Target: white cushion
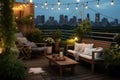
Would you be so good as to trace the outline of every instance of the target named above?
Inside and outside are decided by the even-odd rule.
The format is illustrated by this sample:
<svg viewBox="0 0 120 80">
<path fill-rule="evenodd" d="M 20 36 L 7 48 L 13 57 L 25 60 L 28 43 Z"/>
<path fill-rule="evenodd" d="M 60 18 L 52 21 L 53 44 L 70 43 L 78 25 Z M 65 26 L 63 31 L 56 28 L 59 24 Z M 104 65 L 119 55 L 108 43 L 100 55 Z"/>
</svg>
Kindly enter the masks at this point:
<svg viewBox="0 0 120 80">
<path fill-rule="evenodd" d="M 15 40 L 20 44 L 27 44 L 28 40 L 27 41 L 26 37 L 19 37 Z"/>
<path fill-rule="evenodd" d="M 90 44 L 85 44 L 85 48 L 91 48 L 92 49 L 94 44 L 92 43 Z"/>
<path fill-rule="evenodd" d="M 92 53 L 92 49 L 90 48 L 85 48 L 83 54 L 88 55 L 90 55 L 91 57 Z"/>
<path fill-rule="evenodd" d="M 37 48 L 32 48 L 32 51 L 42 51 L 47 50 L 47 47 L 35 47 Z"/>
<path fill-rule="evenodd" d="M 83 50 L 84 43 L 75 43 L 74 48 L 74 50 L 78 52 L 82 52 Z"/>
<path fill-rule="evenodd" d="M 27 41 L 29 42 L 25 43 L 25 45 L 30 46 L 33 48 L 33 47 L 37 47 L 37 45 L 33 42 Z"/>
<path fill-rule="evenodd" d="M 74 53 L 72 54 L 79 53 L 77 51 L 73 50 L 66 50 L 70 53 Z"/>
<path fill-rule="evenodd" d="M 84 58 L 89 59 L 91 60 L 92 58 L 92 56 L 83 54 L 80 54 L 78 55 Z M 99 57 L 95 57 L 95 60 L 103 60 L 103 58 Z"/>
<path fill-rule="evenodd" d="M 19 33 L 15 33 L 15 38 L 22 37 L 24 37 L 22 33 L 20 31 Z"/>
</svg>

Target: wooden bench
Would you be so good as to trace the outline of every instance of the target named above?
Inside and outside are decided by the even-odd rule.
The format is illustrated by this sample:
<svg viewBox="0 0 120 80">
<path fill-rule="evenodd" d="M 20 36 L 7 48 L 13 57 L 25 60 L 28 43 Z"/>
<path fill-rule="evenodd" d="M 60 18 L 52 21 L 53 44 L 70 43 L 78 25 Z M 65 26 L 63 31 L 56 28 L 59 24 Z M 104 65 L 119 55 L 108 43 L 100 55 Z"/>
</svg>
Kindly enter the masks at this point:
<svg viewBox="0 0 120 80">
<path fill-rule="evenodd" d="M 97 47 L 109 48 L 111 44 L 111 42 L 98 40 L 88 39 L 84 39 L 83 38 L 82 43 L 93 43 L 94 44 L 94 48 Z M 95 52 L 92 52 L 92 59 L 89 59 L 79 56 L 79 59 L 87 62 L 91 64 L 91 70 L 93 74 L 95 65 L 96 64 L 104 63 L 102 62 L 105 60 L 95 60 Z M 72 54 L 74 53 L 68 52 L 69 47 L 73 45 L 67 45 L 67 53 L 66 51 L 67 55 L 75 56 Z"/>
</svg>

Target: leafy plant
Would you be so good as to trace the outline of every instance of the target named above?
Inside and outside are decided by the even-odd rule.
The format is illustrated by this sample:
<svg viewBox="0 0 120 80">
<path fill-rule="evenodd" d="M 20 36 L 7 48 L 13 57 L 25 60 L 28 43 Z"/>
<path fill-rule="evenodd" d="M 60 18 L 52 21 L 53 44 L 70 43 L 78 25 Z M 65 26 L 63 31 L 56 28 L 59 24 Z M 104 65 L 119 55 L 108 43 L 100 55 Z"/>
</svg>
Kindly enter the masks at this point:
<svg viewBox="0 0 120 80">
<path fill-rule="evenodd" d="M 62 36 L 62 31 L 58 29 L 53 33 L 53 37 L 55 40 L 61 38 Z"/>
<path fill-rule="evenodd" d="M 40 29 L 36 28 L 26 33 L 26 36 L 29 41 L 36 42 L 40 42 L 41 40 L 41 35 L 42 31 Z"/>
<path fill-rule="evenodd" d="M 13 5 L 15 0 L 1 0 L 0 2 L 1 6 L 0 4 L 0 11 L 1 9 L 0 14 L 3 16 L 0 16 L 0 31 L 2 43 L 3 44 L 2 47 L 3 51 L 0 55 L 0 76 L 1 80 L 21 80 L 25 79 L 26 74 L 27 72 L 25 68 L 25 66 L 21 60 L 17 59 L 18 52 L 13 49 L 14 48 L 16 49 L 15 43 L 15 39 L 14 34 L 16 29 L 13 15 Z"/>
<path fill-rule="evenodd" d="M 117 34 L 114 38 L 114 42 L 115 40 L 118 45 L 119 48 L 120 44 L 120 34 Z"/>
<path fill-rule="evenodd" d="M 42 40 L 47 43 L 47 46 L 52 46 L 53 43 L 55 43 L 54 39 L 51 37 L 47 37 Z"/>
<path fill-rule="evenodd" d="M 32 25 L 31 18 L 33 18 L 33 15 L 27 15 L 27 16 L 16 19 L 16 22 L 19 26 L 19 24 L 22 25 L 20 24 L 24 25 L 22 24 L 31 25 Z"/>
<path fill-rule="evenodd" d="M 91 31 L 90 22 L 87 20 L 85 20 L 79 25 L 78 26 L 74 31 L 75 32 L 75 36 L 77 36 L 80 43 L 82 40 L 84 36 L 85 38 L 85 35 L 89 34 Z"/>
<path fill-rule="evenodd" d="M 12 52 L 8 54 L 4 53 L 0 54 L 0 66 L 1 64 L 0 69 L 0 76 L 2 80 L 24 80 L 26 78 L 27 74 L 27 70 L 26 66 L 22 61 L 17 59 L 16 53 Z"/>
<path fill-rule="evenodd" d="M 110 74 L 115 75 L 119 75 L 120 77 L 120 72 L 119 74 L 120 70 L 120 50 L 117 48 L 108 48 L 110 49 L 105 49 L 105 68 Z"/>
</svg>

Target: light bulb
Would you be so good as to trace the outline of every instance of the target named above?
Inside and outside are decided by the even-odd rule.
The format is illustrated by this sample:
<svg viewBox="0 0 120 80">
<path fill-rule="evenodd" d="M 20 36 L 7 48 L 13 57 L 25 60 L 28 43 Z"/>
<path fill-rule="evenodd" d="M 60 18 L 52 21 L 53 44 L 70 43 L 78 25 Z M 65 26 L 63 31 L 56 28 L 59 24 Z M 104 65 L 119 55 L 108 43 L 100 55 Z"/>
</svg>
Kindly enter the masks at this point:
<svg viewBox="0 0 120 80">
<path fill-rule="evenodd" d="M 114 5 L 114 1 L 112 0 L 111 3 L 111 5 Z"/>
<path fill-rule="evenodd" d="M 76 2 L 80 2 L 80 0 L 76 0 Z"/>
<path fill-rule="evenodd" d="M 44 5 L 47 6 L 48 5 L 47 0 Z"/>
<path fill-rule="evenodd" d="M 60 2 L 60 0 L 58 0 L 58 5 L 62 4 Z"/>
</svg>

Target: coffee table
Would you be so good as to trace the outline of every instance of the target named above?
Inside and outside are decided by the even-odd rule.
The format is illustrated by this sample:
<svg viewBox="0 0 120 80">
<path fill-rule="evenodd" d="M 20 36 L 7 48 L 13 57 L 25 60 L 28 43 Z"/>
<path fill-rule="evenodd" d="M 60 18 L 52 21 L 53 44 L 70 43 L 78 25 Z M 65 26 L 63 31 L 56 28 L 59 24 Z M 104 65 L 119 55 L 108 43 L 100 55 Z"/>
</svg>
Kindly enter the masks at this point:
<svg viewBox="0 0 120 80">
<path fill-rule="evenodd" d="M 56 58 L 51 55 L 46 55 L 46 57 L 49 61 L 49 63 L 50 67 L 52 62 L 53 63 L 59 67 L 59 72 L 61 77 L 62 76 L 62 72 L 63 68 L 71 68 L 71 72 L 74 73 L 74 68 L 77 63 L 78 65 L 78 62 L 74 60 L 69 58 L 66 56 L 64 56 L 65 60 L 63 61 L 57 61 Z"/>
</svg>

